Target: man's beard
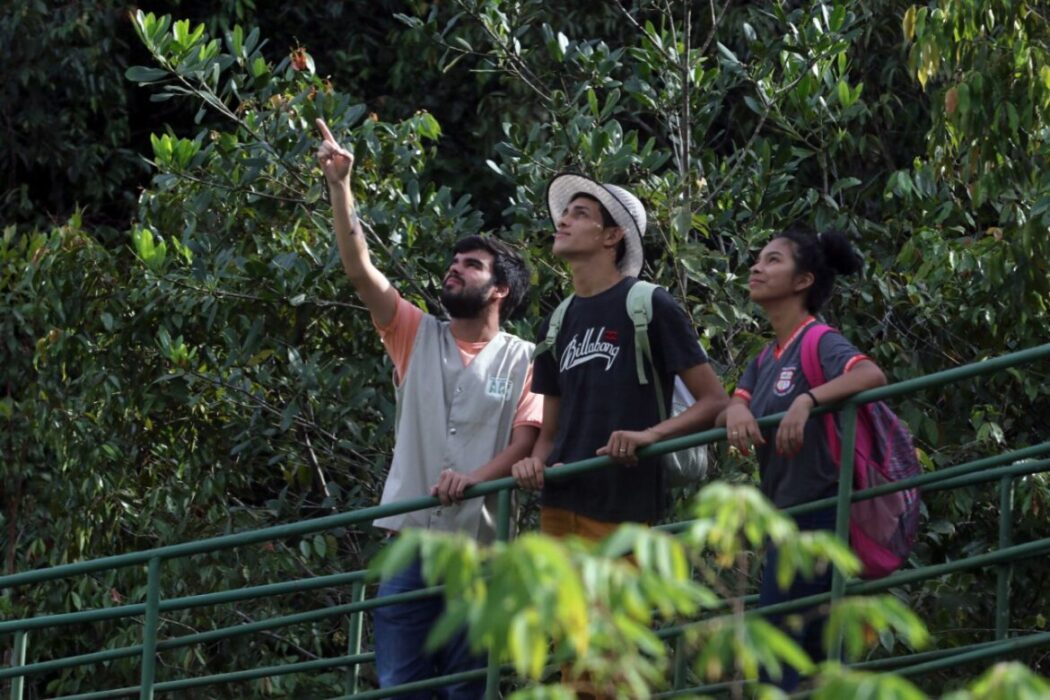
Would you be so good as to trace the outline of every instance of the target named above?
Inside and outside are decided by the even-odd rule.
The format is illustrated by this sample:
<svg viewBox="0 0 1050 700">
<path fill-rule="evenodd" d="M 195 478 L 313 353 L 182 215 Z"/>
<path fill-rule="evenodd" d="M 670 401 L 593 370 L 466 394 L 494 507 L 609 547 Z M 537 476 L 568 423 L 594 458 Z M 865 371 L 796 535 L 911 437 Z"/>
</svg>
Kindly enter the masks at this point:
<svg viewBox="0 0 1050 700">
<path fill-rule="evenodd" d="M 472 319 L 477 318 L 490 302 L 487 299 L 488 292 L 495 285 L 491 282 L 479 289 L 472 289 L 461 286 L 458 292 L 447 289 L 442 290 L 440 299 L 449 316 L 456 319 Z"/>
</svg>

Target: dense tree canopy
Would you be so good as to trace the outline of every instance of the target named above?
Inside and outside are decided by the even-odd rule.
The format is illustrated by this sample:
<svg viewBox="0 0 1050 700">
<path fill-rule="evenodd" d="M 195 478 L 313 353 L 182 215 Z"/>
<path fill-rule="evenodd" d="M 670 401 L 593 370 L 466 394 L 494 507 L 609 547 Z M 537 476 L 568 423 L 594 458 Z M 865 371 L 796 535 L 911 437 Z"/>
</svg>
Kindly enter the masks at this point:
<svg viewBox="0 0 1050 700">
<path fill-rule="evenodd" d="M 313 161 L 315 117 L 322 116 L 356 156 L 354 188 L 375 258 L 408 298 L 431 309 L 451 241 L 489 230 L 522 249 L 534 268 L 534 294 L 513 328 L 528 337 L 565 289 L 565 275 L 549 254 L 543 186 L 556 171 L 577 170 L 634 188 L 649 208 L 646 276 L 668 287 L 684 303 L 729 386 L 769 334 L 746 298 L 746 266 L 770 233 L 793 223 L 844 230 L 865 254 L 864 279 L 842 287 L 826 314 L 897 381 L 1045 342 L 1050 294 L 1050 28 L 1044 7 L 1020 0 L 902 2 L 588 3 L 567 9 L 534 0 L 472 0 L 301 4 L 242 1 L 143 5 L 175 16 L 128 15 L 122 3 L 14 3 L 0 11 L 0 35 L 9 50 L 0 115 L 5 172 L 0 198 L 0 324 L 3 330 L 3 556 L 7 573 L 376 504 L 392 442 L 391 370 L 368 319 L 342 276 L 330 231 L 325 189 Z M 1050 391 L 1045 363 L 948 390 L 927 391 L 895 406 L 914 430 L 928 469 L 1045 440 Z M 377 549 L 372 532 L 354 530 L 182 564 L 170 573 L 170 596 L 362 566 Z M 950 560 L 995 547 L 997 497 L 981 487 L 931 495 L 916 563 Z M 944 646 L 983 639 L 990 625 L 991 574 L 968 572 L 900 592 Z M 266 658 L 301 659 L 340 647 L 338 624 L 201 648 L 171 662 L 188 671 L 243 668 Z M 69 584 L 18 590 L 0 601 L 5 616 L 97 607 L 143 596 L 139 572 L 125 571 Z M 52 642 L 44 655 L 135 643 L 135 627 L 101 624 Z M 1049 494 L 1042 475 L 1018 481 L 1016 539 L 1039 533 Z M 130 662 L 49 677 L 52 691 L 127 680 Z M 1045 586 L 1016 589 L 1014 628 L 1045 629 Z M 272 613 L 268 603 L 173 619 L 170 625 L 201 629 Z M 309 693 L 338 682 L 336 674 L 260 685 L 257 692 Z M 723 454 L 721 476 L 738 483 L 753 480 L 749 466 Z M 1016 580 L 1040 582 L 1045 563 L 1018 564 Z"/>
</svg>

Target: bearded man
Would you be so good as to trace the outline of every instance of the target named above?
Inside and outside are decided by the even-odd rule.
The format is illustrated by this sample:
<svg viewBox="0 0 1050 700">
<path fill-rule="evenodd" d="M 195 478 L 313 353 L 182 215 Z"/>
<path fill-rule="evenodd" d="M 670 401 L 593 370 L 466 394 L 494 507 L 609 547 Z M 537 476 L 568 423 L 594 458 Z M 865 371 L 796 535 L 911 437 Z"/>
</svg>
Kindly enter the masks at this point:
<svg viewBox="0 0 1050 700">
<path fill-rule="evenodd" d="M 504 243 L 492 237 L 470 236 L 455 243 L 440 297 L 450 320 L 441 320 L 406 301 L 372 263 L 351 194 L 352 154 L 340 147 L 323 121 L 317 120 L 323 138 L 317 156 L 329 188 L 336 239 L 345 273 L 369 312 L 395 368 L 397 412 L 395 449 L 381 499 L 382 504 L 430 495 L 440 498 L 440 507 L 377 519 L 374 524 L 394 535 L 406 527 L 467 533 L 485 544 L 495 539 L 495 496 L 462 500 L 465 489 L 475 483 L 510 476 L 512 464 L 530 454 L 542 419 L 542 401 L 531 392 L 533 344 L 499 330 L 527 293 L 530 275 L 522 258 Z M 424 652 L 425 639 L 444 608 L 440 595 L 421 600 L 376 608 L 374 615 L 376 663 L 381 688 L 484 667 L 485 657 L 472 655 L 462 632 L 435 653 Z M 379 597 L 426 588 L 417 561 L 405 571 L 380 585 Z M 484 693 L 484 678 L 449 685 L 438 692 L 447 698 L 477 698 Z M 429 691 L 397 697 L 430 697 Z"/>
</svg>

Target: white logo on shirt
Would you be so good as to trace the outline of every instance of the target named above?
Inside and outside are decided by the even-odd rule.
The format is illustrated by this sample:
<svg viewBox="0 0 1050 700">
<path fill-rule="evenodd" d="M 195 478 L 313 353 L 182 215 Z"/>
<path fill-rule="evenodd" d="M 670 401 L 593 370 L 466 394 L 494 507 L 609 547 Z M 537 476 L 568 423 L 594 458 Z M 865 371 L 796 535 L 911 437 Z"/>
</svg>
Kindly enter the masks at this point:
<svg viewBox="0 0 1050 700">
<path fill-rule="evenodd" d="M 795 366 L 786 366 L 781 371 L 777 381 L 774 386 L 774 393 L 778 396 L 786 396 L 794 387 L 794 383 L 796 368 Z"/>
<path fill-rule="evenodd" d="M 596 331 L 593 327 L 588 329 L 580 340 L 576 334 L 568 344 L 561 358 L 560 372 L 563 372 L 592 360 L 606 360 L 605 372 L 611 368 L 620 350 L 618 346 L 604 340 L 606 333 L 604 326 Z"/>
<path fill-rule="evenodd" d="M 491 397 L 499 399 L 506 399 L 511 394 L 511 383 L 510 379 L 503 377 L 493 376 L 488 378 L 486 385 L 486 394 Z"/>
</svg>

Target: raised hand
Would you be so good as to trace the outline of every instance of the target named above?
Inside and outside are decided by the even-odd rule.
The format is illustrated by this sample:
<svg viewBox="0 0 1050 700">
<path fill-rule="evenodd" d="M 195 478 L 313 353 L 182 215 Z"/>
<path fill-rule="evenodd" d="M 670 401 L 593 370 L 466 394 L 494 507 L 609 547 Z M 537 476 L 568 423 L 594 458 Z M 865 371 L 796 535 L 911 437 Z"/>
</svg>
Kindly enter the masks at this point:
<svg viewBox="0 0 1050 700">
<path fill-rule="evenodd" d="M 336 141 L 323 119 L 317 118 L 316 123 L 322 135 L 323 139 L 317 151 L 317 156 L 319 164 L 329 185 L 340 185 L 347 181 L 351 173 L 354 157 L 350 152 L 342 148 Z"/>
</svg>

